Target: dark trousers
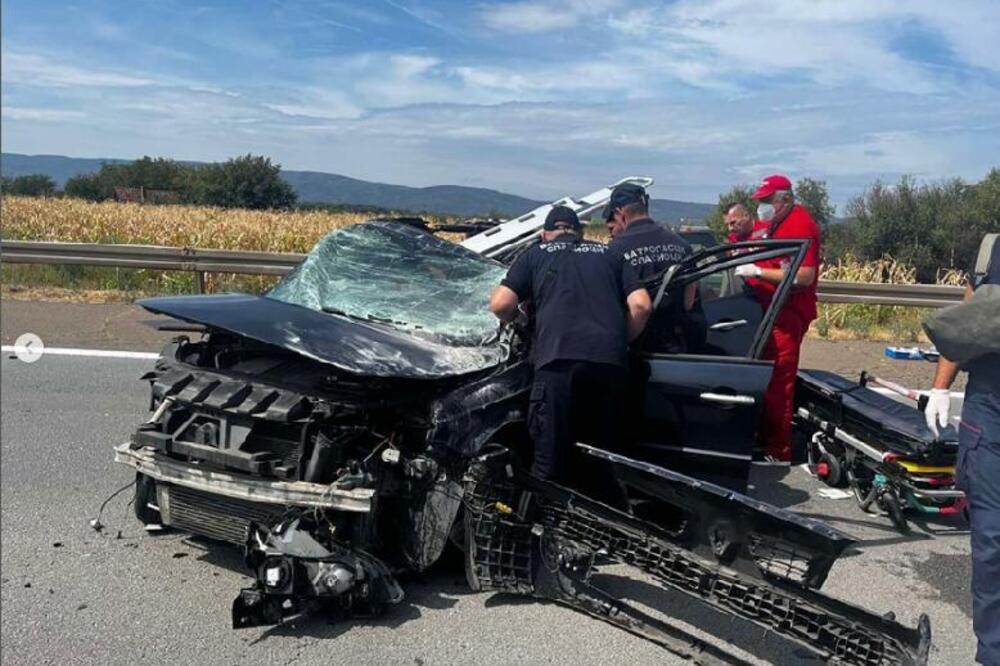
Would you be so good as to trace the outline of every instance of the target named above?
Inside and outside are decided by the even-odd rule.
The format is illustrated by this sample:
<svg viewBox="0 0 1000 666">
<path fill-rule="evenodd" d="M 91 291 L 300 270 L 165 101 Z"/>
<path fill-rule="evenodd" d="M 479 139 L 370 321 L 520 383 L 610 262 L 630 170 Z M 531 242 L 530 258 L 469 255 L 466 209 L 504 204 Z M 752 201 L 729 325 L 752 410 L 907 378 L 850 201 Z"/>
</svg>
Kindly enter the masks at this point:
<svg viewBox="0 0 1000 666">
<path fill-rule="evenodd" d="M 593 482 L 593 466 L 574 446 L 575 442 L 585 442 L 601 448 L 616 448 L 617 442 L 623 439 L 623 418 L 627 369 L 616 365 L 570 360 L 552 361 L 536 370 L 531 391 L 528 419 L 529 432 L 534 445 L 532 473 L 539 478 L 578 487 Z"/>
<path fill-rule="evenodd" d="M 957 486 L 966 493 L 970 521 L 972 564 L 973 627 L 977 637 L 977 660 L 984 666 L 1000 666 L 1000 409 L 977 400 L 977 396 L 967 393 L 959 434 L 960 443 L 957 470 Z"/>
</svg>

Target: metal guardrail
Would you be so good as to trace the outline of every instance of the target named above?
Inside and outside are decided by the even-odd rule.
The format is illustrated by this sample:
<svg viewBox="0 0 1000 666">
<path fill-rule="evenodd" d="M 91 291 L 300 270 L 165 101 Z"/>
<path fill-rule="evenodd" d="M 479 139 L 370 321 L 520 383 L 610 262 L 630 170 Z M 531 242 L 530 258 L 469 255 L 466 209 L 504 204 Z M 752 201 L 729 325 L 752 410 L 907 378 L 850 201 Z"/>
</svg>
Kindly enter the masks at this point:
<svg viewBox="0 0 1000 666">
<path fill-rule="evenodd" d="M 964 292 L 964 287 L 938 285 L 908 284 L 857 283 L 840 281 L 820 280 L 818 287 L 818 294 L 820 302 L 833 303 L 855 303 L 878 304 L 923 307 L 943 307 L 961 302 Z"/>
<path fill-rule="evenodd" d="M 10 263 L 43 264 L 70 264 L 196 272 L 199 277 L 199 289 L 204 290 L 204 273 L 214 272 L 251 274 L 283 275 L 301 262 L 305 255 L 289 253 L 274 253 L 135 245 L 111 245 L 78 243 L 0 240 L 0 260 Z M 925 307 L 942 307 L 959 302 L 964 294 L 964 288 L 938 285 L 908 285 L 860 283 L 821 280 L 818 289 L 819 301 L 830 303 L 857 303 Z"/>
<path fill-rule="evenodd" d="M 197 273 L 199 293 L 205 289 L 205 274 L 211 272 L 269 275 L 284 275 L 302 261 L 305 255 L 289 253 L 275 253 L 138 245 L 0 240 L 0 261 L 11 263 L 38 264 L 69 264 L 174 271 L 192 271 Z"/>
</svg>

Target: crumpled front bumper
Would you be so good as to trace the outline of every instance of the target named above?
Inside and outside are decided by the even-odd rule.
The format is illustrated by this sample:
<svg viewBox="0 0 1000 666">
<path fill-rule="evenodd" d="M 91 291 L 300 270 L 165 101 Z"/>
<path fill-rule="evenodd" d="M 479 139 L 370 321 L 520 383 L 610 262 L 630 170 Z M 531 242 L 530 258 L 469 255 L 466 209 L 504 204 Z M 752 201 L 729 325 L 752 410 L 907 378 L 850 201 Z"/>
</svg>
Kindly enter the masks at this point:
<svg viewBox="0 0 1000 666">
<path fill-rule="evenodd" d="M 375 491 L 371 488 L 347 488 L 333 484 L 322 484 L 299 481 L 282 481 L 257 478 L 247 475 L 208 469 L 195 464 L 178 461 L 146 447 L 135 449 L 127 442 L 114 448 L 116 462 L 127 465 L 158 482 L 170 484 L 233 499 L 273 505 L 329 509 L 351 512 L 370 512 Z"/>
</svg>

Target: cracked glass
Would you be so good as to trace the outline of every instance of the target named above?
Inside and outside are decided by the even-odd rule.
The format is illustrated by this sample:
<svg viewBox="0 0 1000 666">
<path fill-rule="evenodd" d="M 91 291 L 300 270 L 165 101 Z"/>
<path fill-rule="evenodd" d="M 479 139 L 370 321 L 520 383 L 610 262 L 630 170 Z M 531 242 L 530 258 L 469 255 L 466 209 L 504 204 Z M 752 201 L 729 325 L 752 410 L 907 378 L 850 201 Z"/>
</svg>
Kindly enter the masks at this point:
<svg viewBox="0 0 1000 666">
<path fill-rule="evenodd" d="M 503 265 L 405 223 L 373 221 L 335 230 L 322 239 L 299 266 L 268 293 L 267 297 L 319 311 L 383 324 L 448 343 L 467 346 L 484 344 L 496 335 L 498 322 L 488 309 L 489 295 L 507 272 Z"/>
</svg>

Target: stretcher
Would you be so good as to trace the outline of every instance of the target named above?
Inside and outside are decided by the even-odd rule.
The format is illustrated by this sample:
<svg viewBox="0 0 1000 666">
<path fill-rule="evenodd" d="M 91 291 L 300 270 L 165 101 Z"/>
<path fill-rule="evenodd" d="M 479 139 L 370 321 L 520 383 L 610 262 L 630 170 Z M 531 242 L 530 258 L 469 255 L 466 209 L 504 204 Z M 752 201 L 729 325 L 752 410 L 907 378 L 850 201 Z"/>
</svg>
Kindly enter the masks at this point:
<svg viewBox="0 0 1000 666">
<path fill-rule="evenodd" d="M 795 429 L 798 436 L 805 438 L 810 471 L 826 484 L 836 487 L 850 486 L 861 509 L 869 511 L 876 507 L 885 512 L 900 531 L 909 531 L 907 512 L 944 515 L 961 514 L 966 504 L 964 494 L 955 487 L 955 467 L 959 438 L 954 427 L 948 425 L 936 438 L 926 425 L 922 409 L 925 396 L 864 372 L 857 383 L 830 371 L 800 370 L 797 378 Z M 870 385 L 878 385 L 906 398 L 904 402 L 874 390 Z"/>
</svg>

